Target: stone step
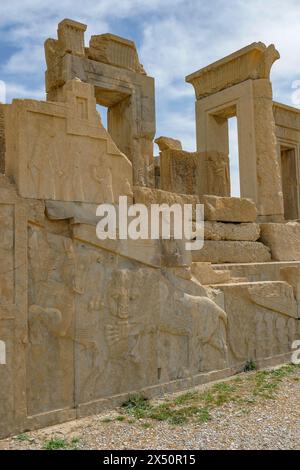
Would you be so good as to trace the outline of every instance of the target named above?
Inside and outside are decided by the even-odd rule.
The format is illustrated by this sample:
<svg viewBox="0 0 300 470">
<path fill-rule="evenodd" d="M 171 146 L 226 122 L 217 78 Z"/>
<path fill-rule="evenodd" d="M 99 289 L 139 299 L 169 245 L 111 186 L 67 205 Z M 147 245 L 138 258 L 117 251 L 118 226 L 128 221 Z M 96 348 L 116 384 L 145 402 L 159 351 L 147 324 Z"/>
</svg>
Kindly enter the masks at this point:
<svg viewBox="0 0 300 470">
<path fill-rule="evenodd" d="M 268 281 L 278 281 L 282 280 L 283 273 L 290 268 L 299 269 L 300 271 L 300 261 L 284 261 L 280 262 L 276 261 L 269 261 L 271 262 L 255 263 L 237 263 L 215 264 L 212 266 L 215 271 L 222 271 L 225 269 L 230 271 L 232 277 L 246 277 L 249 281 L 253 282 Z"/>
<path fill-rule="evenodd" d="M 214 270 L 212 264 L 208 262 L 193 262 L 191 268 L 191 272 L 194 277 L 203 285 L 213 286 L 215 285 L 233 283 L 247 282 L 249 280 L 244 277 L 232 277 L 230 271 L 226 269 L 218 270 Z"/>
<path fill-rule="evenodd" d="M 204 240 L 213 240 L 218 241 L 222 240 L 233 241 L 258 241 L 260 234 L 260 229 L 259 224 L 253 222 L 251 223 L 231 223 L 227 222 L 205 221 L 204 226 Z"/>
<path fill-rule="evenodd" d="M 260 224 L 261 232 L 261 238 L 263 243 L 268 246 L 271 250 L 273 260 L 282 261 L 300 261 L 300 223 L 297 221 L 291 221 L 286 223 L 264 223 Z"/>
<path fill-rule="evenodd" d="M 240 223 L 245 222 L 255 222 L 257 217 L 257 210 L 254 202 L 247 198 L 227 197 L 223 197 L 212 195 L 204 195 L 200 197 L 200 201 L 204 206 L 204 218 L 209 221 L 232 222 L 236 222 Z"/>
<path fill-rule="evenodd" d="M 196 250 L 192 252 L 192 258 L 194 262 L 210 262 L 215 264 L 224 263 L 247 263 L 266 262 L 271 260 L 270 250 L 263 244 L 259 242 L 241 241 L 221 241 L 205 240 L 203 248 L 200 250 Z"/>
</svg>

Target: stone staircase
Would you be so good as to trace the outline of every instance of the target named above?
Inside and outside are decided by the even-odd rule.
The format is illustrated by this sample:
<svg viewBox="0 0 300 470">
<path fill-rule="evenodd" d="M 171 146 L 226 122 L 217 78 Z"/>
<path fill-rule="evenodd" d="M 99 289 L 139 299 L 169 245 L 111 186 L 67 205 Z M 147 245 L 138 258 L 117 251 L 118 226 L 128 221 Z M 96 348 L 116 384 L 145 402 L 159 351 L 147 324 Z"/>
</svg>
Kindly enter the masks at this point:
<svg viewBox="0 0 300 470">
<path fill-rule="evenodd" d="M 257 223 L 255 213 L 251 201 L 233 198 L 219 198 L 211 196 L 204 196 L 203 201 L 205 209 L 204 238 L 204 246 L 201 250 L 192 252 L 193 263 L 191 268 L 192 276 L 205 287 L 208 296 L 218 304 L 226 313 L 228 321 L 227 328 L 230 362 L 238 361 L 242 362 L 252 359 L 258 362 L 267 360 L 265 366 L 291 360 L 292 342 L 300 337 L 300 225 L 297 221 L 290 223 Z"/>
</svg>

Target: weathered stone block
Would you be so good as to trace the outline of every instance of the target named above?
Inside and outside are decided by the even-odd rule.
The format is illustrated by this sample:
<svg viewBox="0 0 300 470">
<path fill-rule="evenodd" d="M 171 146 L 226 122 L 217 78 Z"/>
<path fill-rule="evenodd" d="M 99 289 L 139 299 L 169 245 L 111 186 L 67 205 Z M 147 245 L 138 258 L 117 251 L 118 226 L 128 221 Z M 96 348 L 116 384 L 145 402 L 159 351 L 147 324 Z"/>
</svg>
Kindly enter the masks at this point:
<svg viewBox="0 0 300 470">
<path fill-rule="evenodd" d="M 95 35 L 91 37 L 88 50 L 88 57 L 93 60 L 122 68 L 139 73 L 145 73 L 142 65 L 140 64 L 135 44 L 133 41 L 108 33 L 100 35 Z"/>
<path fill-rule="evenodd" d="M 161 136 L 155 140 L 155 142 L 159 147 L 160 151 L 165 151 L 163 150 L 171 149 L 182 150 L 182 145 L 180 141 L 169 137 Z"/>
<path fill-rule="evenodd" d="M 199 99 L 222 90 L 235 84 L 249 79 L 268 78 L 272 64 L 276 60 L 280 57 L 278 52 L 273 45 L 267 47 L 261 42 L 255 42 L 207 66 L 187 76 L 186 81 L 194 86 L 196 94 L 196 98 Z"/>
<path fill-rule="evenodd" d="M 231 277 L 230 270 L 221 270 L 215 271 L 212 266 L 210 262 L 193 262 L 191 268 L 192 273 L 195 278 L 202 284 L 206 285 L 211 284 L 225 283 L 229 281 Z"/>
<path fill-rule="evenodd" d="M 211 221 L 206 221 L 204 224 L 204 238 L 208 240 L 221 240 L 244 241 L 255 241 L 259 238 L 260 232 L 260 228 L 258 224 L 254 223 L 242 223 L 238 224 L 230 223 L 226 223 Z"/>
<path fill-rule="evenodd" d="M 104 202 L 109 203 L 117 202 L 120 195 L 132 196 L 132 166 L 129 160 L 117 147 L 108 133 L 102 125 L 99 115 L 96 110 L 96 103 L 93 86 L 75 79 L 67 82 L 63 89 L 65 101 L 60 103 L 35 101 L 31 100 L 16 100 L 5 109 L 6 171 L 7 175 L 14 178 L 20 195 L 27 198 L 96 203 Z M 90 163 L 85 162 L 88 154 Z"/>
<path fill-rule="evenodd" d="M 269 250 L 266 246 L 259 242 L 239 241 L 218 241 L 206 240 L 201 250 L 193 251 L 192 254 L 193 261 L 208 261 L 212 263 L 242 263 L 263 262 L 270 261 L 271 258 Z"/>
<path fill-rule="evenodd" d="M 134 202 L 137 203 L 145 204 L 146 206 L 150 206 L 150 204 L 163 204 L 163 203 L 171 205 L 174 204 L 181 204 L 179 205 L 187 204 L 191 204 L 194 206 L 199 203 L 199 199 L 197 195 L 180 194 L 158 189 L 153 189 L 144 187 L 134 186 L 133 188 Z"/>
<path fill-rule="evenodd" d="M 256 359 L 274 356 L 290 352 L 293 339 L 297 337 L 297 304 L 293 294 L 293 288 L 287 282 L 264 282 L 246 283 L 239 284 L 226 284 L 217 287 L 224 293 L 224 307 L 228 316 L 228 329 L 229 359 L 230 363 L 238 362 L 242 363 L 250 359 Z"/>
<path fill-rule="evenodd" d="M 200 202 L 204 204 L 204 220 L 228 222 L 254 222 L 257 216 L 257 212 L 255 204 L 251 200 L 244 198 L 226 197 L 222 197 L 210 195 L 205 195 L 200 197 Z"/>
<path fill-rule="evenodd" d="M 45 205 L 47 217 L 51 220 L 59 220 L 72 219 L 72 223 L 79 223 L 88 224 L 96 226 L 97 222 L 99 221 L 99 217 L 96 216 L 97 204 L 74 202 L 60 201 L 56 201 L 46 200 Z"/>
<path fill-rule="evenodd" d="M 197 152 L 189 152 L 172 148 L 168 148 L 160 153 L 160 184 L 162 189 L 168 191 L 185 194 L 195 194 L 199 195 L 200 179 L 201 171 L 200 167 L 201 161 L 201 155 Z"/>
<path fill-rule="evenodd" d="M 296 221 L 292 222 L 284 223 L 272 223 L 260 224 L 261 230 L 261 240 L 271 249 L 272 259 L 280 261 L 300 261 L 300 223 Z"/>
</svg>

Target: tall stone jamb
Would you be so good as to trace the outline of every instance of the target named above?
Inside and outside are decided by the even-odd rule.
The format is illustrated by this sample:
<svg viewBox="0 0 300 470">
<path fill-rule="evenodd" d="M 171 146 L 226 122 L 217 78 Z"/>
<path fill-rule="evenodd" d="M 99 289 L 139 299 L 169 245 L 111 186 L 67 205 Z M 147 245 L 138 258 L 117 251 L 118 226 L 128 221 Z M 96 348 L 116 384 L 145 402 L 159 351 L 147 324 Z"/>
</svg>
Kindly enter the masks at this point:
<svg viewBox="0 0 300 470">
<path fill-rule="evenodd" d="M 205 194 L 227 195 L 229 178 L 228 173 L 228 119 L 237 116 L 238 130 L 240 180 L 241 197 L 251 198 L 257 205 L 259 218 L 263 220 L 274 220 L 281 219 L 283 215 L 283 201 L 280 171 L 276 147 L 275 124 L 273 114 L 272 89 L 269 77 L 271 67 L 275 60 L 279 59 L 279 54 L 273 45 L 267 47 L 262 43 L 254 43 L 186 77 L 186 81 L 194 86 L 196 96 L 197 148 L 201 155 L 201 191 Z M 213 183 L 220 178 L 216 189 Z"/>
</svg>

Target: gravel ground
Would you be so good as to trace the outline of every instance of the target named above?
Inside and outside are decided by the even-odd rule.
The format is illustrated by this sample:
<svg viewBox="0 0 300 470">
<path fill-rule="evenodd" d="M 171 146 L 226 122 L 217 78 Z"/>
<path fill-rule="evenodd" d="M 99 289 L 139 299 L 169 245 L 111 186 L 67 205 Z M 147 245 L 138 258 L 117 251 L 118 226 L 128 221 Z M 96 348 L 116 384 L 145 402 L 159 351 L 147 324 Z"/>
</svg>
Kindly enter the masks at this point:
<svg viewBox="0 0 300 470">
<path fill-rule="evenodd" d="M 172 425 L 165 421 L 158 421 L 151 419 L 136 419 L 129 416 L 120 408 L 109 412 L 24 434 L 0 441 L 0 449 L 42 449 L 51 439 L 60 440 L 62 445 L 70 448 L 85 449 L 187 449 L 300 449 L 300 369 L 298 368 L 290 374 L 283 378 L 276 390 L 275 398 L 265 398 L 248 404 L 231 401 L 210 410 L 211 420 L 203 423 L 189 421 L 181 425 Z M 202 393 L 211 389 L 212 385 L 204 387 L 197 387 L 197 392 Z M 164 400 L 175 400 L 178 394 L 165 397 Z M 160 400 L 154 403 L 161 404 L 166 402 Z M 242 379 L 250 374 L 241 374 Z M 227 385 L 233 381 L 225 381 Z"/>
</svg>

